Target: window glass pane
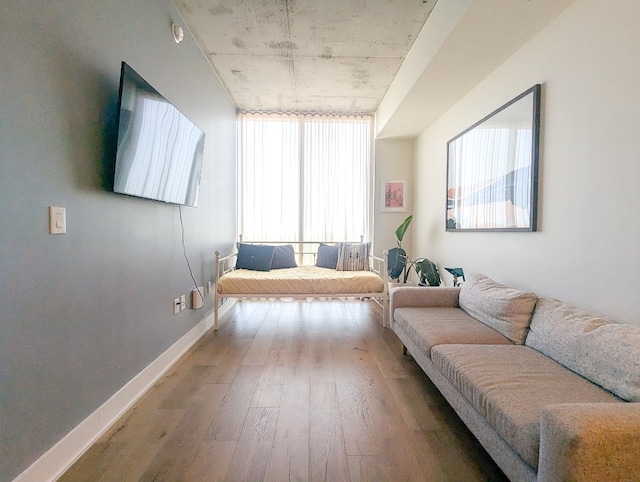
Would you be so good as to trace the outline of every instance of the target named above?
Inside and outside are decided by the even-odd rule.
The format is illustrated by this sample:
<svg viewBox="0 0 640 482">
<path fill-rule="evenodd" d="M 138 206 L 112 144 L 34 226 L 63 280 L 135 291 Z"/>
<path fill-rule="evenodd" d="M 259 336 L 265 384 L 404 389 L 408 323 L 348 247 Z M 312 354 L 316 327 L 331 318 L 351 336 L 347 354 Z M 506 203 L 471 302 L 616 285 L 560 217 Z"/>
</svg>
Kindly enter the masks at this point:
<svg viewBox="0 0 640 482">
<path fill-rule="evenodd" d="M 238 117 L 239 193 L 239 231 L 246 240 L 279 241 L 358 241 L 363 234 L 369 240 L 371 198 L 370 193 L 372 164 L 371 145 L 372 116 L 275 115 L 240 113 Z"/>
</svg>

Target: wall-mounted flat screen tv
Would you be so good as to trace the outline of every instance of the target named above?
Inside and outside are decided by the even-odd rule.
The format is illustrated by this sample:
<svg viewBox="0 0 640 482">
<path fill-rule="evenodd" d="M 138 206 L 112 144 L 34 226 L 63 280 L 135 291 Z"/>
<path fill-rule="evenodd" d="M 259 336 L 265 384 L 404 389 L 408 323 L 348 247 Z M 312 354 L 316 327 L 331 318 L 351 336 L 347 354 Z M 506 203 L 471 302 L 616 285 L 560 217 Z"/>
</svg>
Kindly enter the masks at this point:
<svg viewBox="0 0 640 482">
<path fill-rule="evenodd" d="M 117 139 L 114 184 L 114 192 L 150 199 L 189 206 L 197 206 L 202 167 L 205 135 L 201 130 L 130 67 L 122 61 L 119 94 Z"/>
</svg>

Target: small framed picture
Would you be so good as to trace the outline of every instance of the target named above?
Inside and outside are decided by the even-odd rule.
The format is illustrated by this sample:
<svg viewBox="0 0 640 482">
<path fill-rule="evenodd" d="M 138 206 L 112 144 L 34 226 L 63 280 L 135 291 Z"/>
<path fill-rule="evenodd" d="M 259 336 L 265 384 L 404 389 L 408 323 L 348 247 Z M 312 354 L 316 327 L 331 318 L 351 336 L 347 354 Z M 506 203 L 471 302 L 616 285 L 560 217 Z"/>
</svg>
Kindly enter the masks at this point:
<svg viewBox="0 0 640 482">
<path fill-rule="evenodd" d="M 381 189 L 381 212 L 403 212 L 407 211 L 406 202 L 407 191 L 406 186 L 406 181 L 402 180 L 393 180 L 389 181 L 383 181 Z"/>
</svg>

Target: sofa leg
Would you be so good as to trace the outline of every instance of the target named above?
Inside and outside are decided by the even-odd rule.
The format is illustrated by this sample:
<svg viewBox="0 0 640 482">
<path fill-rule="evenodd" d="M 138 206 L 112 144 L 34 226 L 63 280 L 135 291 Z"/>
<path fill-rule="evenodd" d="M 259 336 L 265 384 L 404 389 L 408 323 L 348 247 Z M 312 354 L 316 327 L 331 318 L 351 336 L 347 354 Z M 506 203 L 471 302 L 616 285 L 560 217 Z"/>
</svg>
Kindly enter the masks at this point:
<svg viewBox="0 0 640 482">
<path fill-rule="evenodd" d="M 402 348 L 402 354 L 406 356 L 408 353 L 408 351 L 405 345 L 403 343 Z"/>
</svg>

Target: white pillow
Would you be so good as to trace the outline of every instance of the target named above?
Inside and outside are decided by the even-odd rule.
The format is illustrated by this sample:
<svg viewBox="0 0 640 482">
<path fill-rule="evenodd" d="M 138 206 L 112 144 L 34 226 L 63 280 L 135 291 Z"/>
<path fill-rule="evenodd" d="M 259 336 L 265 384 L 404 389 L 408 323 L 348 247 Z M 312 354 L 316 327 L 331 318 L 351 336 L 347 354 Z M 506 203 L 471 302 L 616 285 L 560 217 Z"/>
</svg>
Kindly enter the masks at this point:
<svg viewBox="0 0 640 482">
<path fill-rule="evenodd" d="M 340 247 L 337 265 L 336 269 L 339 271 L 360 271 L 369 270 L 369 254 L 371 243 L 342 243 Z"/>
</svg>

